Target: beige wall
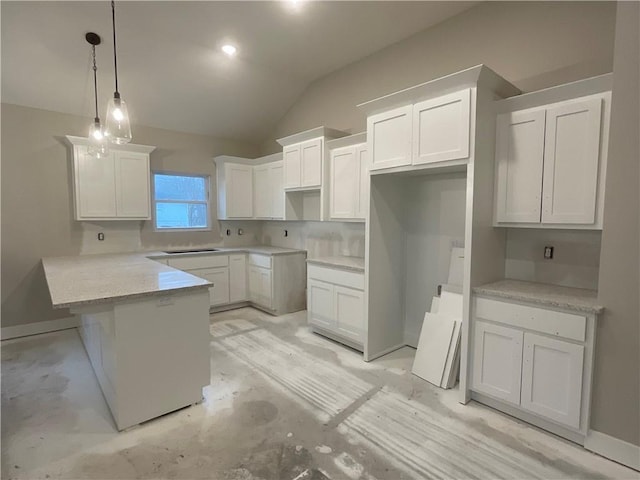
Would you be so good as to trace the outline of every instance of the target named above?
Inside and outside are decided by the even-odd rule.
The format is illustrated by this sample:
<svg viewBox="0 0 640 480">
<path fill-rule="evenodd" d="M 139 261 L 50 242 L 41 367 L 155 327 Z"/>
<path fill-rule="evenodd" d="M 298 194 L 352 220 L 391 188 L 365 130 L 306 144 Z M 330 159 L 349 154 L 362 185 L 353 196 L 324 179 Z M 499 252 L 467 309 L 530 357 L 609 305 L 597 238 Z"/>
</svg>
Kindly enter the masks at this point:
<svg viewBox="0 0 640 480">
<path fill-rule="evenodd" d="M 356 133 L 366 130 L 366 118 L 355 106 L 359 103 L 482 63 L 487 65 L 526 92 L 611 71 L 615 20 L 615 2 L 484 2 L 476 7 L 361 60 L 312 83 L 278 124 L 271 136 L 263 143 L 263 154 L 278 151 L 274 139 L 321 125 Z"/>
<path fill-rule="evenodd" d="M 91 223 L 74 221 L 71 198 L 69 149 L 63 139 L 65 135 L 86 135 L 89 118 L 11 105 L 2 104 L 1 117 L 1 270 L 2 302 L 1 319 L 3 327 L 53 319 L 68 316 L 68 311 L 52 311 L 40 261 L 41 257 L 182 246 L 222 243 L 218 221 L 212 221 L 213 231 L 186 234 L 176 233 L 154 233 L 149 222 L 113 222 Z M 208 137 L 137 126 L 133 130 L 135 143 L 158 146 L 151 156 L 152 169 L 208 174 L 215 180 L 214 155 L 225 154 L 255 156 L 256 147 Z M 105 232 L 105 242 L 97 242 L 97 231 Z M 215 218 L 215 200 L 212 198 L 212 218 Z"/>
<path fill-rule="evenodd" d="M 638 134 L 640 130 L 640 35 L 640 4 L 636 2 L 621 2 L 618 7 L 615 45 L 611 124 L 599 282 L 599 302 L 606 307 L 604 314 L 598 321 L 592 417 L 591 428 L 640 446 L 640 342 L 639 273 L 640 263 L 639 214 L 640 149 Z"/>
</svg>

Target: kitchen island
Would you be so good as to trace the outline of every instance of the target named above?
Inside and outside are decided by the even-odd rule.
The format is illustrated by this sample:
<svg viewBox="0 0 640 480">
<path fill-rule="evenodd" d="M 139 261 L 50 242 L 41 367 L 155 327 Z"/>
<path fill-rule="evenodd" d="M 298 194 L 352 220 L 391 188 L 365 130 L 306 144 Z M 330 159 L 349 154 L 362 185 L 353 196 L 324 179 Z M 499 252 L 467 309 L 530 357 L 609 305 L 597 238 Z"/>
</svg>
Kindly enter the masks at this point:
<svg viewBox="0 0 640 480">
<path fill-rule="evenodd" d="M 178 409 L 202 401 L 202 387 L 210 384 L 209 320 L 209 281 L 151 260 L 143 253 L 46 258 L 42 260 L 53 308 L 68 308 L 81 319 L 80 335 L 118 430 L 124 429 Z"/>
</svg>

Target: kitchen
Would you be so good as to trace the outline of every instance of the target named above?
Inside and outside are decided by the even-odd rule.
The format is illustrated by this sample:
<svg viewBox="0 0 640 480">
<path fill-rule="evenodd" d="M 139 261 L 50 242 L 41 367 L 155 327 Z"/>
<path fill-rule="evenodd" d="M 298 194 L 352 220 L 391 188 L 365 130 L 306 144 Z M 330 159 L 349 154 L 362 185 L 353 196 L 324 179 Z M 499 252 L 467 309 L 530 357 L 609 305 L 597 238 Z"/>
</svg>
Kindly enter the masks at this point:
<svg viewBox="0 0 640 480">
<path fill-rule="evenodd" d="M 123 97 L 149 124 L 133 122 L 131 143 L 113 147 L 114 169 L 130 168 L 121 183 L 135 182 L 133 152 L 148 184 L 108 200 L 122 207 L 125 196 L 144 209 L 123 219 L 116 209 L 105 215 L 82 209 L 106 197 L 95 189 L 82 190 L 81 159 L 93 106 L 93 85 L 83 33 L 94 28 L 104 39 L 97 49 L 100 92 L 110 91 L 113 80 L 109 49 L 111 25 L 108 5 L 81 4 L 74 16 L 99 22 L 73 26 L 81 33 L 66 41 L 78 58 L 76 86 L 64 94 L 86 98 L 80 113 L 46 102 L 27 84 L 22 90 L 17 77 L 26 67 L 19 54 L 3 55 L 2 143 L 2 276 L 3 419 L 12 418 L 3 437 L 3 473 L 16 478 L 50 475 L 46 465 L 56 466 L 59 477 L 109 476 L 90 455 L 124 452 L 128 445 L 160 445 L 152 434 L 196 418 L 199 433 L 223 450 L 224 440 L 210 438 L 216 421 L 252 446 L 255 442 L 239 426 L 253 418 L 261 433 L 283 435 L 278 445 L 301 463 L 292 472 L 341 478 L 350 474 L 386 478 L 444 475 L 518 476 L 504 464 L 481 456 L 463 472 L 445 462 L 435 471 L 391 448 L 371 446 L 376 435 L 361 400 L 376 388 L 372 401 L 389 412 L 406 408 L 460 418 L 460 439 L 480 437 L 462 419 L 490 422 L 494 430 L 478 442 L 504 448 L 494 428 L 530 433 L 524 457 L 509 451 L 504 457 L 528 463 L 536 441 L 554 443 L 542 454 L 551 459 L 553 448 L 593 470 L 563 470 L 561 475 L 629 477 L 636 473 L 600 462 L 588 450 L 637 469 L 637 362 L 637 319 L 620 283 L 633 290 L 638 263 L 622 255 L 638 205 L 623 195 L 634 177 L 621 170 L 620 158 L 634 158 L 620 122 L 637 120 L 616 97 L 617 84 L 632 96 L 632 63 L 633 4 L 503 4 L 453 5 L 417 3 L 398 8 L 414 32 L 389 29 L 385 41 L 372 25 L 384 19 L 386 5 L 299 2 L 295 7 L 285 2 L 260 5 L 273 24 L 368 15 L 361 28 L 378 47 L 347 62 L 329 55 L 313 67 L 301 60 L 298 69 L 329 74 L 310 85 L 286 75 L 278 89 L 245 44 L 239 44 L 236 58 L 213 55 L 214 70 L 232 80 L 247 98 L 231 112 L 223 95 L 215 95 L 225 114 L 199 118 L 198 97 L 181 97 L 190 106 L 163 120 L 144 104 L 144 81 L 132 97 L 124 87 L 159 59 L 134 64 L 134 44 L 150 49 L 150 39 L 134 33 L 151 8 L 167 9 L 154 21 L 194 20 L 174 5 L 118 3 L 118 65 Z M 170 344 L 159 342 L 152 361 L 133 377 L 149 379 L 134 397 L 138 403 L 166 369 L 167 378 L 197 377 L 194 396 L 162 411 L 194 405 L 127 430 L 157 414 L 118 423 L 86 338 L 85 318 L 94 315 L 83 298 L 59 299 L 55 285 L 89 287 L 107 282 L 108 265 L 74 281 L 60 257 L 89 261 L 95 255 L 132 255 L 155 275 L 165 274 L 189 283 L 189 291 L 205 305 L 193 315 L 193 338 L 202 337 L 195 358 L 164 354 Z M 500 119 L 531 111 L 535 135 L 546 133 L 535 115 L 544 110 L 547 129 L 562 103 L 595 96 L 601 98 L 595 166 L 583 177 L 597 182 L 581 199 L 593 206 L 593 219 L 553 221 L 538 210 L 536 220 L 508 217 L 532 199 L 539 207 L 546 192 L 549 155 L 532 136 L 512 136 L 542 159 L 518 177 L 500 176 Z M 25 396 L 49 391 L 37 382 L 22 385 L 19 357 L 31 358 L 43 376 L 49 374 L 37 356 L 56 349 L 68 350 L 85 382 L 102 403 L 98 417 L 89 414 L 97 402 L 74 403 L 87 417 L 52 433 L 81 429 L 58 453 L 46 435 L 39 448 L 20 413 Z M 410 373 L 422 319 L 446 274 L 452 246 L 465 248 L 460 383 L 454 390 L 439 390 Z M 560 416 L 519 403 L 526 386 L 522 345 L 539 337 L 582 347 L 580 398 Z M 494 282 L 506 278 L 556 286 L 508 301 L 534 317 L 554 309 L 540 300 L 576 288 L 595 292 L 568 312 L 563 304 L 549 327 L 514 325 L 514 310 L 504 315 Z M 477 325 L 485 332 L 520 333 L 512 384 L 476 383 L 475 367 L 509 363 L 490 352 L 510 352 L 503 342 L 483 357 L 475 346 Z M 420 125 L 375 123 L 388 110 L 432 103 L 421 118 L 446 152 L 415 153 L 404 133 L 421 132 Z M 439 38 L 453 40 L 470 26 L 500 36 L 511 35 L 524 54 L 490 41 L 448 58 L 435 48 Z M 208 204 L 208 219 L 190 230 L 164 231 L 157 212 L 170 203 Z M 42 16 L 34 5 L 3 3 L 3 36 L 18 53 L 32 20 Z M 257 456 L 273 452 L 245 446 L 215 467 L 208 476 L 249 474 L 277 478 L 276 473 L 259 473 Z M 192 198 L 169 198 L 156 195 L 162 177 L 208 179 Z M 157 296 L 157 310 L 168 291 L 151 292 L 132 276 L 128 293 L 91 294 L 96 305 L 120 304 L 127 295 Z M 524 28 L 541 28 L 550 8 L 555 14 L 544 45 L 529 45 Z M 466 118 L 453 108 L 437 118 L 432 101 L 458 92 L 469 96 L 442 105 L 467 105 Z M 148 475 L 203 476 L 195 464 L 167 466 Z M 105 443 L 93 438 L 85 456 L 64 453 L 92 431 L 102 432 Z M 422 7 L 441 20 L 430 26 L 409 21 Z M 229 19 L 247 16 L 240 4 L 220 4 Z M 558 27 L 578 12 L 585 21 L 567 33 Z M 144 344 L 148 324 L 131 343 L 132 360 Z M 210 358 L 210 383 L 189 362 L 203 363 Z M 42 56 L 43 67 L 68 78 L 52 58 Z M 202 459 L 201 445 L 174 458 Z M 27 449 L 40 448 L 42 460 L 28 461 Z M 114 476 L 128 478 L 146 474 L 125 468 Z M 48 13 L 62 23 L 63 11 L 53 3 Z M 531 465 L 532 477 L 558 475 Z M 247 393 L 243 378 L 248 376 L 260 395 Z M 151 396 L 157 399 L 176 389 L 168 385 Z M 552 56 L 554 43 L 561 45 L 553 65 L 543 59 Z M 157 87 L 184 80 L 169 74 Z M 170 254 L 165 251 L 218 249 L 218 251 Z M 56 423 L 55 408 L 39 430 Z M 532 424 L 575 443 L 569 443 L 527 425 Z M 519 422 L 480 405 L 487 405 L 528 423 Z M 253 68 L 261 78 L 240 81 Z M 44 343 L 21 353 L 35 338 Z M 366 451 L 360 458 L 347 439 Z M 377 81 L 359 79 L 375 70 Z M 217 4 L 199 6 L 211 15 Z M 264 98 L 264 88 L 274 88 L 272 98 Z M 430 441 L 417 432 L 416 445 Z M 413 387 L 423 403 L 409 398 Z M 251 105 L 251 119 L 240 113 Z M 320 393 L 334 389 L 334 400 Z M 440 394 L 447 408 L 432 400 Z M 166 51 L 177 48 L 163 39 Z M 204 402 L 196 399 L 204 386 Z"/>
</svg>

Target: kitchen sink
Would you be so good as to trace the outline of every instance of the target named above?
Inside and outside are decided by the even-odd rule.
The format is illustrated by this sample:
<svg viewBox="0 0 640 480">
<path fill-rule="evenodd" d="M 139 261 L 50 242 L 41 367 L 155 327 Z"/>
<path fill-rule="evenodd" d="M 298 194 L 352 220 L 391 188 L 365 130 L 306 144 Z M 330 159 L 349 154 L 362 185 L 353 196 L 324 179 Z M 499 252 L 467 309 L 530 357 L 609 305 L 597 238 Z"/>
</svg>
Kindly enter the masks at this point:
<svg viewBox="0 0 640 480">
<path fill-rule="evenodd" d="M 219 251 L 219 249 L 213 248 L 206 248 L 202 249 L 196 249 L 182 250 L 164 251 L 164 253 L 169 254 L 178 254 L 191 253 L 212 252 Z"/>
</svg>

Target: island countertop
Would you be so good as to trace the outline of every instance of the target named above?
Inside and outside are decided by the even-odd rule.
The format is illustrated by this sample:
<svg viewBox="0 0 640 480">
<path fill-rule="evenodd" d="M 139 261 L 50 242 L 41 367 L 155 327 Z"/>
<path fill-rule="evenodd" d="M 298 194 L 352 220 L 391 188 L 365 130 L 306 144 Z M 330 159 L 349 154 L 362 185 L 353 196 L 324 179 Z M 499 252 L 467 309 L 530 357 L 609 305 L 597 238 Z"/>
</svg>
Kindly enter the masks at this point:
<svg viewBox="0 0 640 480">
<path fill-rule="evenodd" d="M 604 308 L 597 303 L 597 291 L 593 290 L 567 287 L 510 279 L 507 279 L 473 288 L 473 292 L 478 295 L 515 300 L 551 307 L 560 308 L 586 313 L 600 314 Z"/>
<path fill-rule="evenodd" d="M 87 255 L 43 258 L 42 262 L 52 302 L 54 308 L 66 308 L 85 305 L 106 303 L 152 295 L 159 295 L 193 289 L 208 288 L 212 286 L 211 282 L 196 276 L 167 266 L 149 259 L 149 253 L 138 253 Z"/>
</svg>

